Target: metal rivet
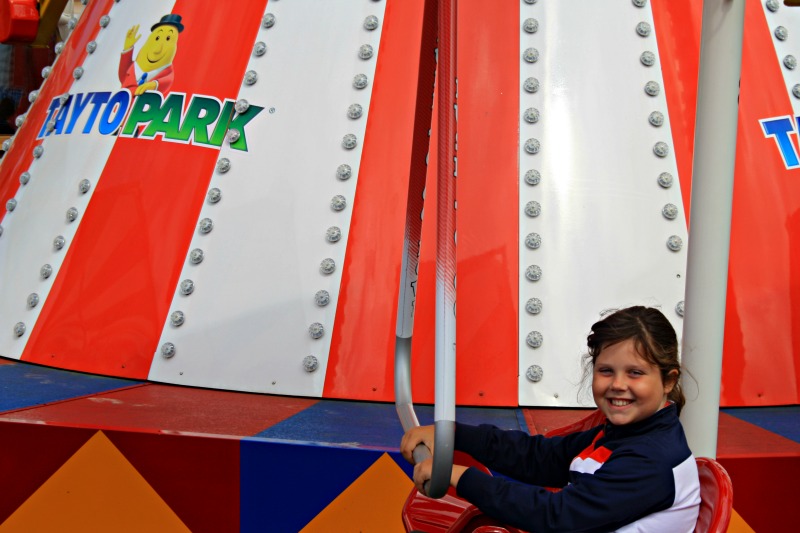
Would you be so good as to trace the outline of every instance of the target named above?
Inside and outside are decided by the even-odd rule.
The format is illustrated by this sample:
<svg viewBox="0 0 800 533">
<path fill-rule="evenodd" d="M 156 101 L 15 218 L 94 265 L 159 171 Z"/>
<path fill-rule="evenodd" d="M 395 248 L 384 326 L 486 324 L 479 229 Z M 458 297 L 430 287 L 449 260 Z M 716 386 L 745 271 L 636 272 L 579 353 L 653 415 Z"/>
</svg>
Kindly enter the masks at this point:
<svg viewBox="0 0 800 533">
<path fill-rule="evenodd" d="M 199 223 L 198 229 L 201 234 L 207 234 L 212 231 L 214 226 L 213 221 L 209 218 L 203 218 Z"/>
<path fill-rule="evenodd" d="M 84 73 L 84 71 L 83 67 L 78 67 L 74 69 L 73 73 L 73 77 L 77 80 L 81 78 Z"/>
<path fill-rule="evenodd" d="M 346 134 L 343 138 L 342 142 L 342 146 L 346 149 L 350 150 L 354 149 L 357 145 L 357 137 L 353 134 Z"/>
<path fill-rule="evenodd" d="M 538 1 L 536 0 L 524 0 L 525 3 L 531 5 L 535 4 Z"/>
<path fill-rule="evenodd" d="M 240 114 L 245 113 L 248 109 L 250 105 L 248 101 L 245 99 L 239 99 L 235 102 L 234 107 L 235 111 Z"/>
<path fill-rule="evenodd" d="M 672 220 L 676 218 L 678 214 L 678 210 L 677 206 L 671 203 L 667 203 L 662 209 L 662 214 L 666 219 Z"/>
<path fill-rule="evenodd" d="M 353 104 L 348 107 L 347 116 L 352 119 L 357 119 L 361 117 L 363 112 L 362 106 L 358 104 Z"/>
<path fill-rule="evenodd" d="M 39 158 L 43 155 L 44 149 L 42 145 L 37 145 L 33 150 L 33 157 L 35 158 Z"/>
<path fill-rule="evenodd" d="M 253 54 L 258 57 L 262 56 L 266 53 L 267 49 L 267 45 L 264 42 L 260 41 L 255 43 L 253 51 Z"/>
<path fill-rule="evenodd" d="M 527 108 L 523 116 L 524 120 L 529 123 L 533 124 L 538 122 L 540 115 L 538 109 L 534 108 Z"/>
<path fill-rule="evenodd" d="M 331 226 L 326 231 L 326 240 L 333 243 L 337 242 L 341 239 L 342 233 L 340 228 L 335 226 Z"/>
<path fill-rule="evenodd" d="M 99 23 L 100 27 L 103 28 L 107 27 L 110 22 L 111 18 L 107 15 L 105 15 L 100 18 Z"/>
<path fill-rule="evenodd" d="M 330 296 L 327 290 L 321 290 L 316 292 L 314 297 L 316 305 L 322 307 L 327 305 L 330 301 Z"/>
<path fill-rule="evenodd" d="M 665 119 L 664 114 L 658 111 L 654 111 L 649 115 L 648 120 L 650 124 L 656 127 L 659 127 L 663 125 Z"/>
<path fill-rule="evenodd" d="M 796 58 L 792 55 L 788 55 L 784 57 L 783 62 L 784 66 L 788 69 L 792 70 L 797 67 L 797 62 Z"/>
<path fill-rule="evenodd" d="M 55 119 L 50 119 L 46 124 L 46 129 L 49 133 L 50 132 L 54 131 L 56 124 L 56 123 Z"/>
<path fill-rule="evenodd" d="M 538 21 L 534 18 L 529 18 L 524 21 L 523 26 L 523 30 L 528 33 L 535 33 L 538 31 L 539 25 Z"/>
<path fill-rule="evenodd" d="M 65 93 L 59 96 L 58 97 L 59 101 L 62 106 L 66 103 L 69 98 L 69 93 Z"/>
<path fill-rule="evenodd" d="M 320 265 L 320 269 L 321 273 L 328 275 L 335 271 L 335 261 L 330 258 L 326 258 L 321 261 Z"/>
<path fill-rule="evenodd" d="M 14 333 L 17 337 L 21 337 L 25 333 L 26 329 L 25 323 L 21 322 L 17 322 L 19 323 L 15 324 L 14 329 L 13 328 Z"/>
<path fill-rule="evenodd" d="M 524 179 L 527 184 L 531 186 L 535 186 L 539 184 L 541 180 L 541 175 L 539 171 L 534 169 L 529 169 L 531 170 L 526 171 Z"/>
<path fill-rule="evenodd" d="M 6 208 L 9 212 L 14 211 L 14 210 L 17 206 L 17 200 L 13 198 L 8 200 L 6 204 Z"/>
<path fill-rule="evenodd" d="M 642 21 L 637 24 L 636 29 L 636 33 L 642 37 L 646 37 L 650 35 L 651 31 L 651 27 L 649 23 Z"/>
<path fill-rule="evenodd" d="M 76 26 L 78 21 L 76 17 L 73 16 L 70 20 L 69 20 L 67 25 L 70 30 L 74 30 Z"/>
<path fill-rule="evenodd" d="M 40 272 L 40 277 L 43 279 L 47 279 L 52 275 L 53 269 L 51 265 L 50 264 L 46 264 L 41 267 Z"/>
<path fill-rule="evenodd" d="M 541 206 L 539 202 L 531 201 L 526 204 L 525 209 L 525 214 L 530 217 L 538 217 L 541 213 Z"/>
<path fill-rule="evenodd" d="M 377 29 L 379 24 L 379 21 L 377 17 L 373 15 L 371 15 L 365 18 L 364 24 L 364 28 L 370 31 Z"/>
<path fill-rule="evenodd" d="M 768 10 L 772 12 L 776 12 L 778 9 L 779 5 L 777 0 L 767 0 L 766 2 L 766 6 Z"/>
<path fill-rule="evenodd" d="M 646 84 L 644 89 L 646 94 L 650 96 L 657 96 L 660 92 L 660 85 L 655 81 L 650 81 Z"/>
<path fill-rule="evenodd" d="M 331 200 L 330 207 L 335 211 L 341 211 L 346 208 L 347 203 L 345 197 L 341 195 L 335 195 Z"/>
<path fill-rule="evenodd" d="M 534 382 L 538 382 L 542 379 L 543 375 L 543 370 L 541 366 L 537 365 L 531 365 L 526 371 L 526 377 L 529 381 Z"/>
<path fill-rule="evenodd" d="M 86 46 L 86 49 L 87 53 L 92 54 L 97 49 L 97 45 L 96 41 L 92 40 L 93 41 L 88 42 Z"/>
<path fill-rule="evenodd" d="M 533 138 L 526 140 L 524 147 L 525 151 L 530 154 L 537 154 L 540 149 L 540 140 Z"/>
<path fill-rule="evenodd" d="M 372 58 L 374 52 L 372 46 L 368 45 L 369 44 L 364 44 L 359 48 L 358 55 L 361 59 L 366 60 Z"/>
<path fill-rule="evenodd" d="M 213 188 L 208 191 L 207 195 L 207 199 L 209 203 L 214 204 L 218 203 L 221 199 L 221 190 L 217 188 Z"/>
<path fill-rule="evenodd" d="M 641 8 L 645 6 L 647 2 L 647 0 L 632 0 L 633 5 L 637 7 Z"/>
<path fill-rule="evenodd" d="M 663 158 L 669 155 L 669 146 L 664 142 L 658 142 L 653 146 L 653 151 L 656 156 Z"/>
<path fill-rule="evenodd" d="M 676 314 L 680 317 L 684 317 L 685 307 L 685 302 L 682 300 L 677 303 L 675 307 Z"/>
<path fill-rule="evenodd" d="M 792 88 L 791 92 L 795 97 L 800 99 L 800 84 L 795 84 Z"/>
<path fill-rule="evenodd" d="M 168 359 L 173 357 L 176 353 L 176 348 L 174 344 L 170 342 L 167 342 L 162 345 L 161 349 L 161 353 L 162 357 Z"/>
<path fill-rule="evenodd" d="M 258 78 L 258 76 L 257 72 L 253 70 L 250 70 L 245 73 L 244 82 L 247 85 L 251 85 L 255 84 Z"/>
<path fill-rule="evenodd" d="M 3 233 L 3 229 L 1 225 L 0 226 L 0 237 L 1 237 Z"/>
<path fill-rule="evenodd" d="M 30 173 L 26 171 L 27 172 L 24 172 L 20 175 L 19 180 L 21 185 L 25 185 L 29 182 L 31 177 Z"/>
<path fill-rule="evenodd" d="M 531 331 L 526 338 L 526 344 L 532 348 L 538 348 L 542 345 L 543 339 L 542 334 L 538 331 Z"/>
<path fill-rule="evenodd" d="M 4 140 L 2 144 L 2 151 L 7 152 L 8 152 L 12 144 L 12 139 L 10 138 L 5 140 Z"/>
<path fill-rule="evenodd" d="M 78 217 L 79 213 L 77 208 L 73 207 L 72 207 L 67 210 L 66 215 L 66 220 L 69 222 L 74 222 Z"/>
<path fill-rule="evenodd" d="M 41 72 L 42 78 L 46 79 L 50 74 L 52 70 L 52 67 L 50 66 L 45 66 L 42 70 Z"/>
<path fill-rule="evenodd" d="M 64 46 L 64 43 L 62 42 L 58 42 L 54 47 L 54 51 L 56 54 L 56 55 L 60 54 L 63 50 Z"/>
<path fill-rule="evenodd" d="M 523 86 L 524 90 L 529 93 L 535 93 L 539 90 L 540 84 L 538 79 L 534 77 L 529 77 L 524 81 Z"/>
<path fill-rule="evenodd" d="M 266 29 L 273 27 L 275 23 L 276 19 L 273 13 L 267 13 L 263 16 L 262 21 L 262 27 Z"/>
<path fill-rule="evenodd" d="M 525 241 L 525 245 L 530 249 L 538 249 L 541 245 L 541 236 L 537 233 L 531 233 L 526 236 Z"/>
<path fill-rule="evenodd" d="M 658 184 L 663 188 L 667 188 L 671 187 L 674 180 L 673 176 L 667 172 L 662 172 L 658 177 Z"/>
<path fill-rule="evenodd" d="M 187 296 L 193 293 L 195 286 L 193 280 L 189 279 L 183 279 L 180 284 L 180 290 L 181 294 Z"/>
<path fill-rule="evenodd" d="M 640 59 L 641 63 L 646 66 L 651 66 L 655 64 L 655 54 L 649 51 L 646 51 L 641 54 Z"/>
<path fill-rule="evenodd" d="M 539 51 L 535 48 L 531 47 L 526 49 L 523 54 L 523 58 L 526 62 L 530 63 L 534 63 L 538 61 L 539 57 Z"/>
<path fill-rule="evenodd" d="M 365 88 L 368 84 L 368 77 L 364 74 L 357 74 L 353 79 L 353 86 L 357 89 L 361 89 Z"/>
<path fill-rule="evenodd" d="M 17 128 L 21 127 L 27 115 L 28 114 L 22 114 L 17 116 L 15 120 L 15 124 Z"/>
<path fill-rule="evenodd" d="M 59 235 L 54 239 L 53 244 L 55 250 L 60 250 L 65 246 L 66 242 L 65 238 L 64 237 Z"/>
<path fill-rule="evenodd" d="M 216 170 L 220 173 L 225 173 L 229 171 L 231 166 L 231 161 L 227 158 L 222 158 L 217 161 L 216 166 Z"/>
<path fill-rule="evenodd" d="M 539 314 L 542 310 L 542 301 L 537 298 L 530 298 L 526 303 L 525 309 L 528 313 L 533 314 Z"/>
<path fill-rule="evenodd" d="M 682 246 L 682 240 L 678 235 L 673 235 L 668 238 L 667 244 L 668 248 L 672 251 L 677 251 L 681 250 Z"/>
<path fill-rule="evenodd" d="M 309 334 L 312 339 L 318 339 L 324 336 L 324 328 L 322 324 L 318 322 L 315 322 L 310 325 L 308 329 Z"/>
<path fill-rule="evenodd" d="M 29 102 L 32 103 L 35 101 L 38 96 L 39 93 L 38 90 L 34 90 L 29 93 L 28 98 Z"/>
<path fill-rule="evenodd" d="M 79 193 L 84 194 L 86 194 L 91 188 L 91 182 L 87 179 L 83 179 L 79 184 Z"/>
<path fill-rule="evenodd" d="M 775 37 L 779 40 L 784 41 L 788 38 L 788 31 L 785 27 L 781 26 L 779 26 L 775 28 L 774 33 Z"/>
<path fill-rule="evenodd" d="M 352 176 L 352 170 L 350 166 L 346 164 L 342 164 L 337 167 L 336 177 L 340 180 L 344 181 L 348 179 Z"/>
<path fill-rule="evenodd" d="M 31 293 L 28 297 L 27 300 L 27 304 L 29 308 L 35 308 L 38 304 L 40 300 L 39 295 L 35 293 Z"/>
<path fill-rule="evenodd" d="M 233 130 L 229 130 L 226 134 L 226 139 L 229 144 L 233 144 L 237 142 L 239 140 L 240 136 L 240 131 L 236 129 L 231 129 Z"/>
<path fill-rule="evenodd" d="M 196 248 L 190 252 L 190 262 L 193 264 L 199 264 L 203 261 L 204 257 L 204 253 L 202 249 Z"/>
<path fill-rule="evenodd" d="M 318 359 L 312 355 L 308 355 L 303 360 L 303 367 L 305 371 L 310 373 L 316 371 L 319 365 Z"/>
<path fill-rule="evenodd" d="M 173 327 L 178 327 L 184 324 L 185 320 L 185 315 L 182 311 L 178 310 L 173 312 L 170 316 L 170 321 Z"/>
</svg>

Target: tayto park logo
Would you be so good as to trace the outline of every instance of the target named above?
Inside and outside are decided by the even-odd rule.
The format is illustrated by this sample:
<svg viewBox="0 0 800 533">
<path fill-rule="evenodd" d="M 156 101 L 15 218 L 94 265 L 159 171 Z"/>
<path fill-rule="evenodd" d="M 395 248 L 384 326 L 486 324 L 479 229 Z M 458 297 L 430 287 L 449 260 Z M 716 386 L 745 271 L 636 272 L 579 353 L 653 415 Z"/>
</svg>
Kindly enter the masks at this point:
<svg viewBox="0 0 800 533">
<path fill-rule="evenodd" d="M 766 119 L 759 120 L 765 137 L 774 139 L 784 164 L 787 169 L 795 169 L 800 168 L 800 157 L 791 138 L 791 134 L 797 134 L 796 122 L 800 124 L 800 116 L 794 117 L 788 116 L 775 117 Z"/>
<path fill-rule="evenodd" d="M 88 134 L 95 131 L 101 134 L 150 139 L 160 136 L 166 141 L 220 147 L 228 131 L 231 149 L 247 151 L 245 126 L 262 111 L 263 107 L 227 99 L 223 101 L 211 96 L 169 92 L 175 77 L 172 62 L 177 52 L 180 33 L 185 29 L 180 14 L 167 14 L 151 27 L 151 32 L 133 60 L 134 48 L 141 37 L 138 24 L 132 27 L 126 33 L 119 65 L 119 78 L 122 88 L 114 93 L 107 91 L 69 94 L 54 98 L 38 135 L 40 139 L 51 135 Z"/>
</svg>

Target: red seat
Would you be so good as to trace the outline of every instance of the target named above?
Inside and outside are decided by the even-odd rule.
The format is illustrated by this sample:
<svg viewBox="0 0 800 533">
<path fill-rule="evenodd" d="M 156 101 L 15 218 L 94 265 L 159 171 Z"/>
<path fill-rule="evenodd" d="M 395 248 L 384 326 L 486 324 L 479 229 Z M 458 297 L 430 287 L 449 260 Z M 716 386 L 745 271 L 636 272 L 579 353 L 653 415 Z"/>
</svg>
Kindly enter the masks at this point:
<svg viewBox="0 0 800 533">
<path fill-rule="evenodd" d="M 713 459 L 698 456 L 697 462 L 700 484 L 701 503 L 698 520 L 695 529 L 695 533 L 726 533 L 730 521 L 732 512 L 733 491 L 730 477 L 723 467 Z"/>
</svg>

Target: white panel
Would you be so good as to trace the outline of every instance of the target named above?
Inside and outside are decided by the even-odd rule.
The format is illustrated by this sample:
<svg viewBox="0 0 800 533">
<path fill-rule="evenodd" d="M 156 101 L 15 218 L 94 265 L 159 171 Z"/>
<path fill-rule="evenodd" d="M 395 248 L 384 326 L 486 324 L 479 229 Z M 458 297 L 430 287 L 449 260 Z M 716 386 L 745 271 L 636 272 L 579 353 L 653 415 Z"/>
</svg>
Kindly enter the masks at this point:
<svg viewBox="0 0 800 533">
<path fill-rule="evenodd" d="M 19 360 L 29 338 L 99 180 L 104 166 L 116 140 L 116 136 L 99 134 L 95 126 L 88 135 L 81 132 L 93 107 L 90 103 L 79 116 L 72 134 L 48 135 L 43 142 L 44 154 L 38 159 L 33 159 L 28 171 L 31 176 L 29 183 L 19 188 L 15 196 L 18 204 L 14 212 L 6 212 L 3 205 L 3 234 L 0 242 L 0 355 Z M 97 50 L 87 57 L 83 66 L 85 74 L 68 89 L 70 94 L 120 90 L 117 69 L 125 33 L 131 25 L 156 20 L 171 9 L 173 2 L 166 3 L 159 0 L 114 4 L 110 12 L 111 23 L 97 35 Z M 53 274 L 44 281 L 40 276 L 40 270 L 46 263 L 52 266 Z M 66 213 L 71 206 L 77 208 L 79 215 L 74 222 L 67 222 Z M 59 234 L 65 238 L 66 244 L 61 250 L 54 250 L 53 241 Z M 91 181 L 91 189 L 85 194 L 80 194 L 78 185 L 84 179 Z M 19 322 L 25 323 L 26 333 L 19 338 L 14 333 L 14 325 Z M 34 293 L 39 296 L 39 304 L 33 308 L 27 306 L 28 296 Z M 40 129 L 42 124 L 26 124 L 21 127 Z"/>
<path fill-rule="evenodd" d="M 654 26 L 650 7 L 637 8 L 629 1 L 601 1 L 561 0 L 521 5 L 521 22 L 533 16 L 539 23 L 539 30 L 531 35 L 521 30 L 520 57 L 529 46 L 539 50 L 539 60 L 533 64 L 521 60 L 521 82 L 533 75 L 542 85 L 533 95 L 520 88 L 520 118 L 528 107 L 537 107 L 542 117 L 533 125 L 520 119 L 520 246 L 519 401 L 521 405 L 576 406 L 586 337 L 604 309 L 640 304 L 660 307 L 679 332 L 682 325 L 674 306 L 683 299 L 687 232 L 654 30 L 645 38 L 635 31 L 639 21 Z M 534 296 L 542 301 L 543 311 L 535 316 L 525 312 L 525 302 Z M 536 330 L 544 336 L 542 346 L 534 350 L 525 343 L 527 334 Z M 539 282 L 525 280 L 524 272 L 529 265 L 539 265 L 543 273 Z M 534 384 L 526 379 L 526 370 L 533 364 L 543 369 L 543 378 Z M 541 214 L 534 218 L 524 215 L 525 204 L 533 199 L 541 204 Z M 656 179 L 662 171 L 672 173 L 675 183 L 669 190 L 659 186 Z M 541 236 L 541 247 L 532 251 L 524 245 L 525 236 L 534 232 Z M 668 221 L 660 212 L 667 202 L 679 207 L 679 217 Z M 541 171 L 540 185 L 527 186 L 524 177 L 529 168 Z M 676 254 L 665 245 L 672 234 L 683 239 L 683 249 Z M 532 156 L 523 147 L 530 137 L 541 141 L 540 153 Z M 652 147 L 661 140 L 670 146 L 669 157 L 656 157 Z M 661 111 L 667 121 L 659 128 L 647 122 L 652 111 Z M 662 90 L 657 97 L 648 96 L 643 89 L 650 80 L 658 82 Z M 644 50 L 655 53 L 656 65 L 647 68 L 639 60 Z"/>
<path fill-rule="evenodd" d="M 794 117 L 800 116 L 800 99 L 792 95 L 792 87 L 800 82 L 800 67 L 788 68 L 784 65 L 784 58 L 791 55 L 800 63 L 800 49 L 796 44 L 800 38 L 800 7 L 792 7 L 784 5 L 783 2 L 776 2 L 778 9 L 774 12 L 767 8 L 767 2 L 761 1 L 761 6 L 764 12 L 776 53 L 775 59 L 779 62 L 780 68 L 792 106 Z M 787 37 L 783 40 L 776 38 L 776 29 L 782 26 L 786 31 Z"/>
<path fill-rule="evenodd" d="M 212 176 L 211 187 L 221 189 L 222 201 L 204 205 L 199 217 L 213 219 L 214 230 L 205 236 L 196 232 L 190 248 L 202 248 L 206 257 L 200 265 L 185 264 L 180 278 L 194 280 L 195 293 L 184 297 L 177 288 L 170 313 L 180 309 L 187 317 L 181 327 L 165 324 L 159 344 L 173 343 L 177 352 L 170 360 L 156 354 L 148 377 L 153 380 L 204 386 L 307 396 L 321 396 L 344 259 L 383 19 L 384 2 L 298 0 L 290 2 L 270 2 L 267 11 L 275 16 L 274 27 L 260 29 L 257 38 L 269 47 L 264 57 L 251 56 L 248 69 L 258 72 L 258 81 L 252 86 L 243 85 L 239 97 L 266 109 L 247 125 L 248 152 L 237 151 L 224 144 L 219 157 L 230 158 L 231 171 Z M 320 262 L 327 257 L 335 260 L 336 272 L 327 276 L 320 274 Z M 350 164 L 353 176 L 346 182 L 335 178 L 338 165 Z M 319 361 L 319 368 L 310 374 L 303 369 L 303 358 L 313 354 Z M 349 151 L 342 147 L 342 137 L 350 132 L 358 138 L 358 148 Z M 328 290 L 331 300 L 327 307 L 316 306 L 314 296 L 318 290 Z M 341 241 L 328 243 L 324 235 L 331 225 L 342 229 Z M 329 207 L 335 194 L 346 197 L 347 208 L 337 213 Z M 355 121 L 347 117 L 348 107 L 356 102 L 363 107 L 363 116 Z M 317 322 L 326 328 L 323 338 L 311 339 L 308 327 Z M 369 87 L 355 90 L 352 79 L 359 73 L 368 75 Z M 378 16 L 380 28 L 370 32 L 362 26 L 368 15 Z M 359 59 L 358 50 L 364 43 L 373 46 L 374 56 L 368 60 Z"/>
</svg>

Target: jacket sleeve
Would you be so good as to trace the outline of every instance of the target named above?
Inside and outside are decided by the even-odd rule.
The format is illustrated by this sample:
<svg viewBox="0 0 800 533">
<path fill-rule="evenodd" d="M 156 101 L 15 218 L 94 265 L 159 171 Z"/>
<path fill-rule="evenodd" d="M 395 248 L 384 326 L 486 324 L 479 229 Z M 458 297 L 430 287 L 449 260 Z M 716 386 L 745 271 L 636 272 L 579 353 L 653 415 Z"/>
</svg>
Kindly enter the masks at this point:
<svg viewBox="0 0 800 533">
<path fill-rule="evenodd" d="M 671 469 L 634 452 L 617 451 L 593 474 L 579 474 L 561 491 L 553 493 L 539 486 L 526 484 L 487 475 L 472 467 L 461 476 L 457 488 L 457 494 L 474 504 L 487 515 L 510 525 L 529 531 L 565 532 L 570 531 L 597 532 L 614 530 L 654 512 L 669 508 L 675 498 L 675 487 Z"/>
<path fill-rule="evenodd" d="M 491 425 L 472 426 L 456 423 L 455 449 L 465 452 L 489 468 L 504 475 L 526 483 L 550 487 L 563 487 L 569 480 L 569 466 L 573 458 L 589 445 L 602 426 L 587 431 L 560 437 L 547 438 L 541 435 L 531 436 L 524 432 L 503 430 Z"/>
</svg>

